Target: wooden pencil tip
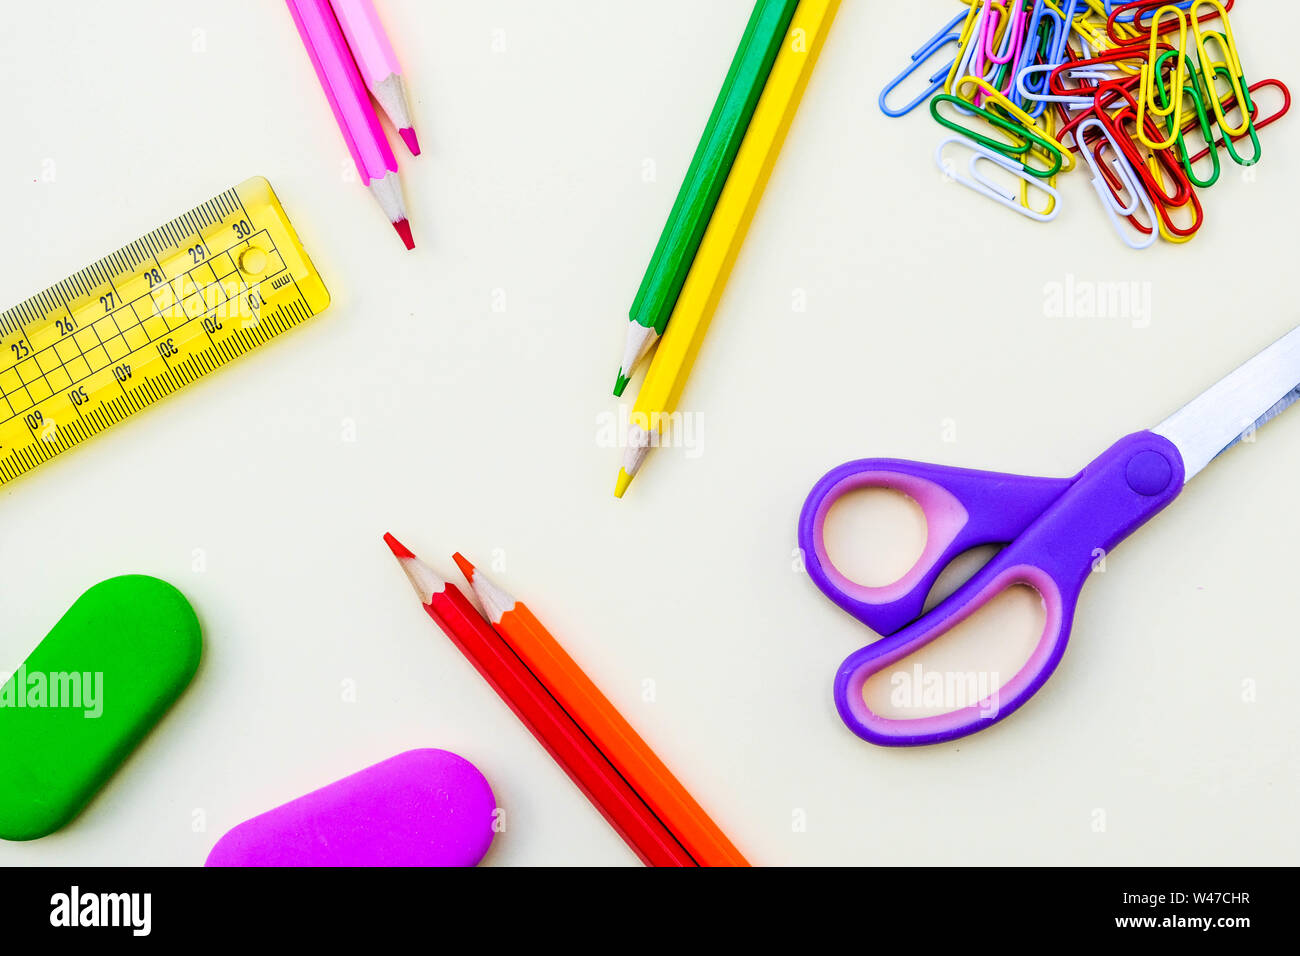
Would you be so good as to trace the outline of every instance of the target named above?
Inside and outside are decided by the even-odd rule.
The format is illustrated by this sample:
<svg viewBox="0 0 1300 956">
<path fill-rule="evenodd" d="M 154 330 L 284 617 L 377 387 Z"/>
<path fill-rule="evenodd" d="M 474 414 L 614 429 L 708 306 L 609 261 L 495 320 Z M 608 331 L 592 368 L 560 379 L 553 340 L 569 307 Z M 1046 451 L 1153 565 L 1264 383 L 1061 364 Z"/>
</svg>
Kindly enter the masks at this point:
<svg viewBox="0 0 1300 956">
<path fill-rule="evenodd" d="M 615 497 L 621 499 L 632 482 L 633 476 L 624 469 L 620 469 L 616 484 Z"/>
<path fill-rule="evenodd" d="M 390 533 L 385 533 L 383 539 L 398 560 L 399 564 L 423 605 L 429 605 L 434 595 L 445 591 L 448 584 Z"/>
<path fill-rule="evenodd" d="M 474 580 L 475 570 L 475 566 L 457 551 L 453 556 L 454 561 L 465 577 L 468 582 L 472 585 Z"/>
<path fill-rule="evenodd" d="M 385 533 L 383 539 L 397 559 L 412 559 L 416 557 L 408 548 L 399 541 L 390 533 Z"/>
<path fill-rule="evenodd" d="M 622 368 L 620 368 L 613 393 L 615 397 L 621 397 L 630 381 L 630 379 L 624 372 Z"/>
</svg>

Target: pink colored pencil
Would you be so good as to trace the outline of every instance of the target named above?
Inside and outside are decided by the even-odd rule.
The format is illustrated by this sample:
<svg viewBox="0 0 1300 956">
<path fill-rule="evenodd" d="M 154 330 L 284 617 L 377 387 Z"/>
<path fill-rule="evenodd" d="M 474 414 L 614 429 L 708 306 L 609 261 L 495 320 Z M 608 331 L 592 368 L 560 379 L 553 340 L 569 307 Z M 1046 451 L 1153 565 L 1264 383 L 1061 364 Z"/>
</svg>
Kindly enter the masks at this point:
<svg viewBox="0 0 1300 956">
<path fill-rule="evenodd" d="M 371 0 L 330 0 L 365 84 L 384 111 L 413 155 L 418 156 L 421 152 L 414 128 L 401 66 Z"/>
<path fill-rule="evenodd" d="M 290 10 L 363 183 L 371 191 L 408 250 L 414 246 L 397 171 L 396 159 L 386 139 L 340 28 L 327 0 L 285 0 Z"/>
</svg>

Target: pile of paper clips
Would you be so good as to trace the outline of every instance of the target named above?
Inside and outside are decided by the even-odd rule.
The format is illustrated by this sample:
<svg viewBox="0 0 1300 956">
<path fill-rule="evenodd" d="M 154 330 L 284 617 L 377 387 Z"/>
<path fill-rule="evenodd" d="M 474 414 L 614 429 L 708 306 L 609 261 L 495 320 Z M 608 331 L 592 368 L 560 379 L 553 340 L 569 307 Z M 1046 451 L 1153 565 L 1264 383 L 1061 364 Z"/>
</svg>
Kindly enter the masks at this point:
<svg viewBox="0 0 1300 956">
<path fill-rule="evenodd" d="M 933 118 L 954 134 L 940 143 L 935 159 L 947 176 L 1035 221 L 1051 221 L 1058 213 L 1057 175 L 1078 166 L 1076 153 L 1092 172 L 1092 184 L 1120 236 L 1135 249 L 1149 248 L 1161 237 L 1176 243 L 1189 241 L 1203 225 L 1204 213 L 1196 191 L 1216 184 L 1222 172 L 1221 148 L 1240 166 L 1252 166 L 1262 157 L 1258 131 L 1281 118 L 1290 108 L 1290 91 L 1280 80 L 1246 81 L 1228 15 L 1235 0 L 1141 0 L 1119 4 L 1106 0 L 962 0 L 968 6 L 912 55 L 910 64 L 880 93 L 879 106 L 890 117 L 904 116 L 928 100 Z M 914 74 L 936 68 L 923 92 L 902 108 L 889 105 L 897 89 Z M 1267 87 L 1281 95 L 1280 109 L 1261 117 L 1254 96 Z M 970 153 L 964 174 L 948 157 L 961 148 Z"/>
</svg>

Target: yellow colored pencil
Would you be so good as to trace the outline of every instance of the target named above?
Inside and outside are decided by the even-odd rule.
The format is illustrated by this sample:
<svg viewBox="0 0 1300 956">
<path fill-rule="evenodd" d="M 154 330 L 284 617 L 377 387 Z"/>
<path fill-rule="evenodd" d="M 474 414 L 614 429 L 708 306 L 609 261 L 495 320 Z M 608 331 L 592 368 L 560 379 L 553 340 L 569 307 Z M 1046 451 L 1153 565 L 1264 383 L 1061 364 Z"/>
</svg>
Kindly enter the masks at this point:
<svg viewBox="0 0 1300 956">
<path fill-rule="evenodd" d="M 840 0 L 801 0 L 750 124 L 632 412 L 623 466 L 619 473 L 615 494 L 621 498 L 645 459 L 666 418 L 673 413 L 723 291 L 837 9 Z"/>
</svg>

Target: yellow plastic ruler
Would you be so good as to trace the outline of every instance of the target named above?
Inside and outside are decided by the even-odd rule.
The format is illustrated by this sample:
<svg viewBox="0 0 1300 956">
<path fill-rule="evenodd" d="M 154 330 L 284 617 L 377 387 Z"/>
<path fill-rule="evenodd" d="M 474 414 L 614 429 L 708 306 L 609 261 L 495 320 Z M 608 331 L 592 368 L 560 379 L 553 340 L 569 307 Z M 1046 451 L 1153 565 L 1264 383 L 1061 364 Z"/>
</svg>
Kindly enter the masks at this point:
<svg viewBox="0 0 1300 956">
<path fill-rule="evenodd" d="M 12 308 L 0 314 L 0 487 L 327 308 L 330 297 L 267 180 L 257 177 L 239 184 Z"/>
</svg>

